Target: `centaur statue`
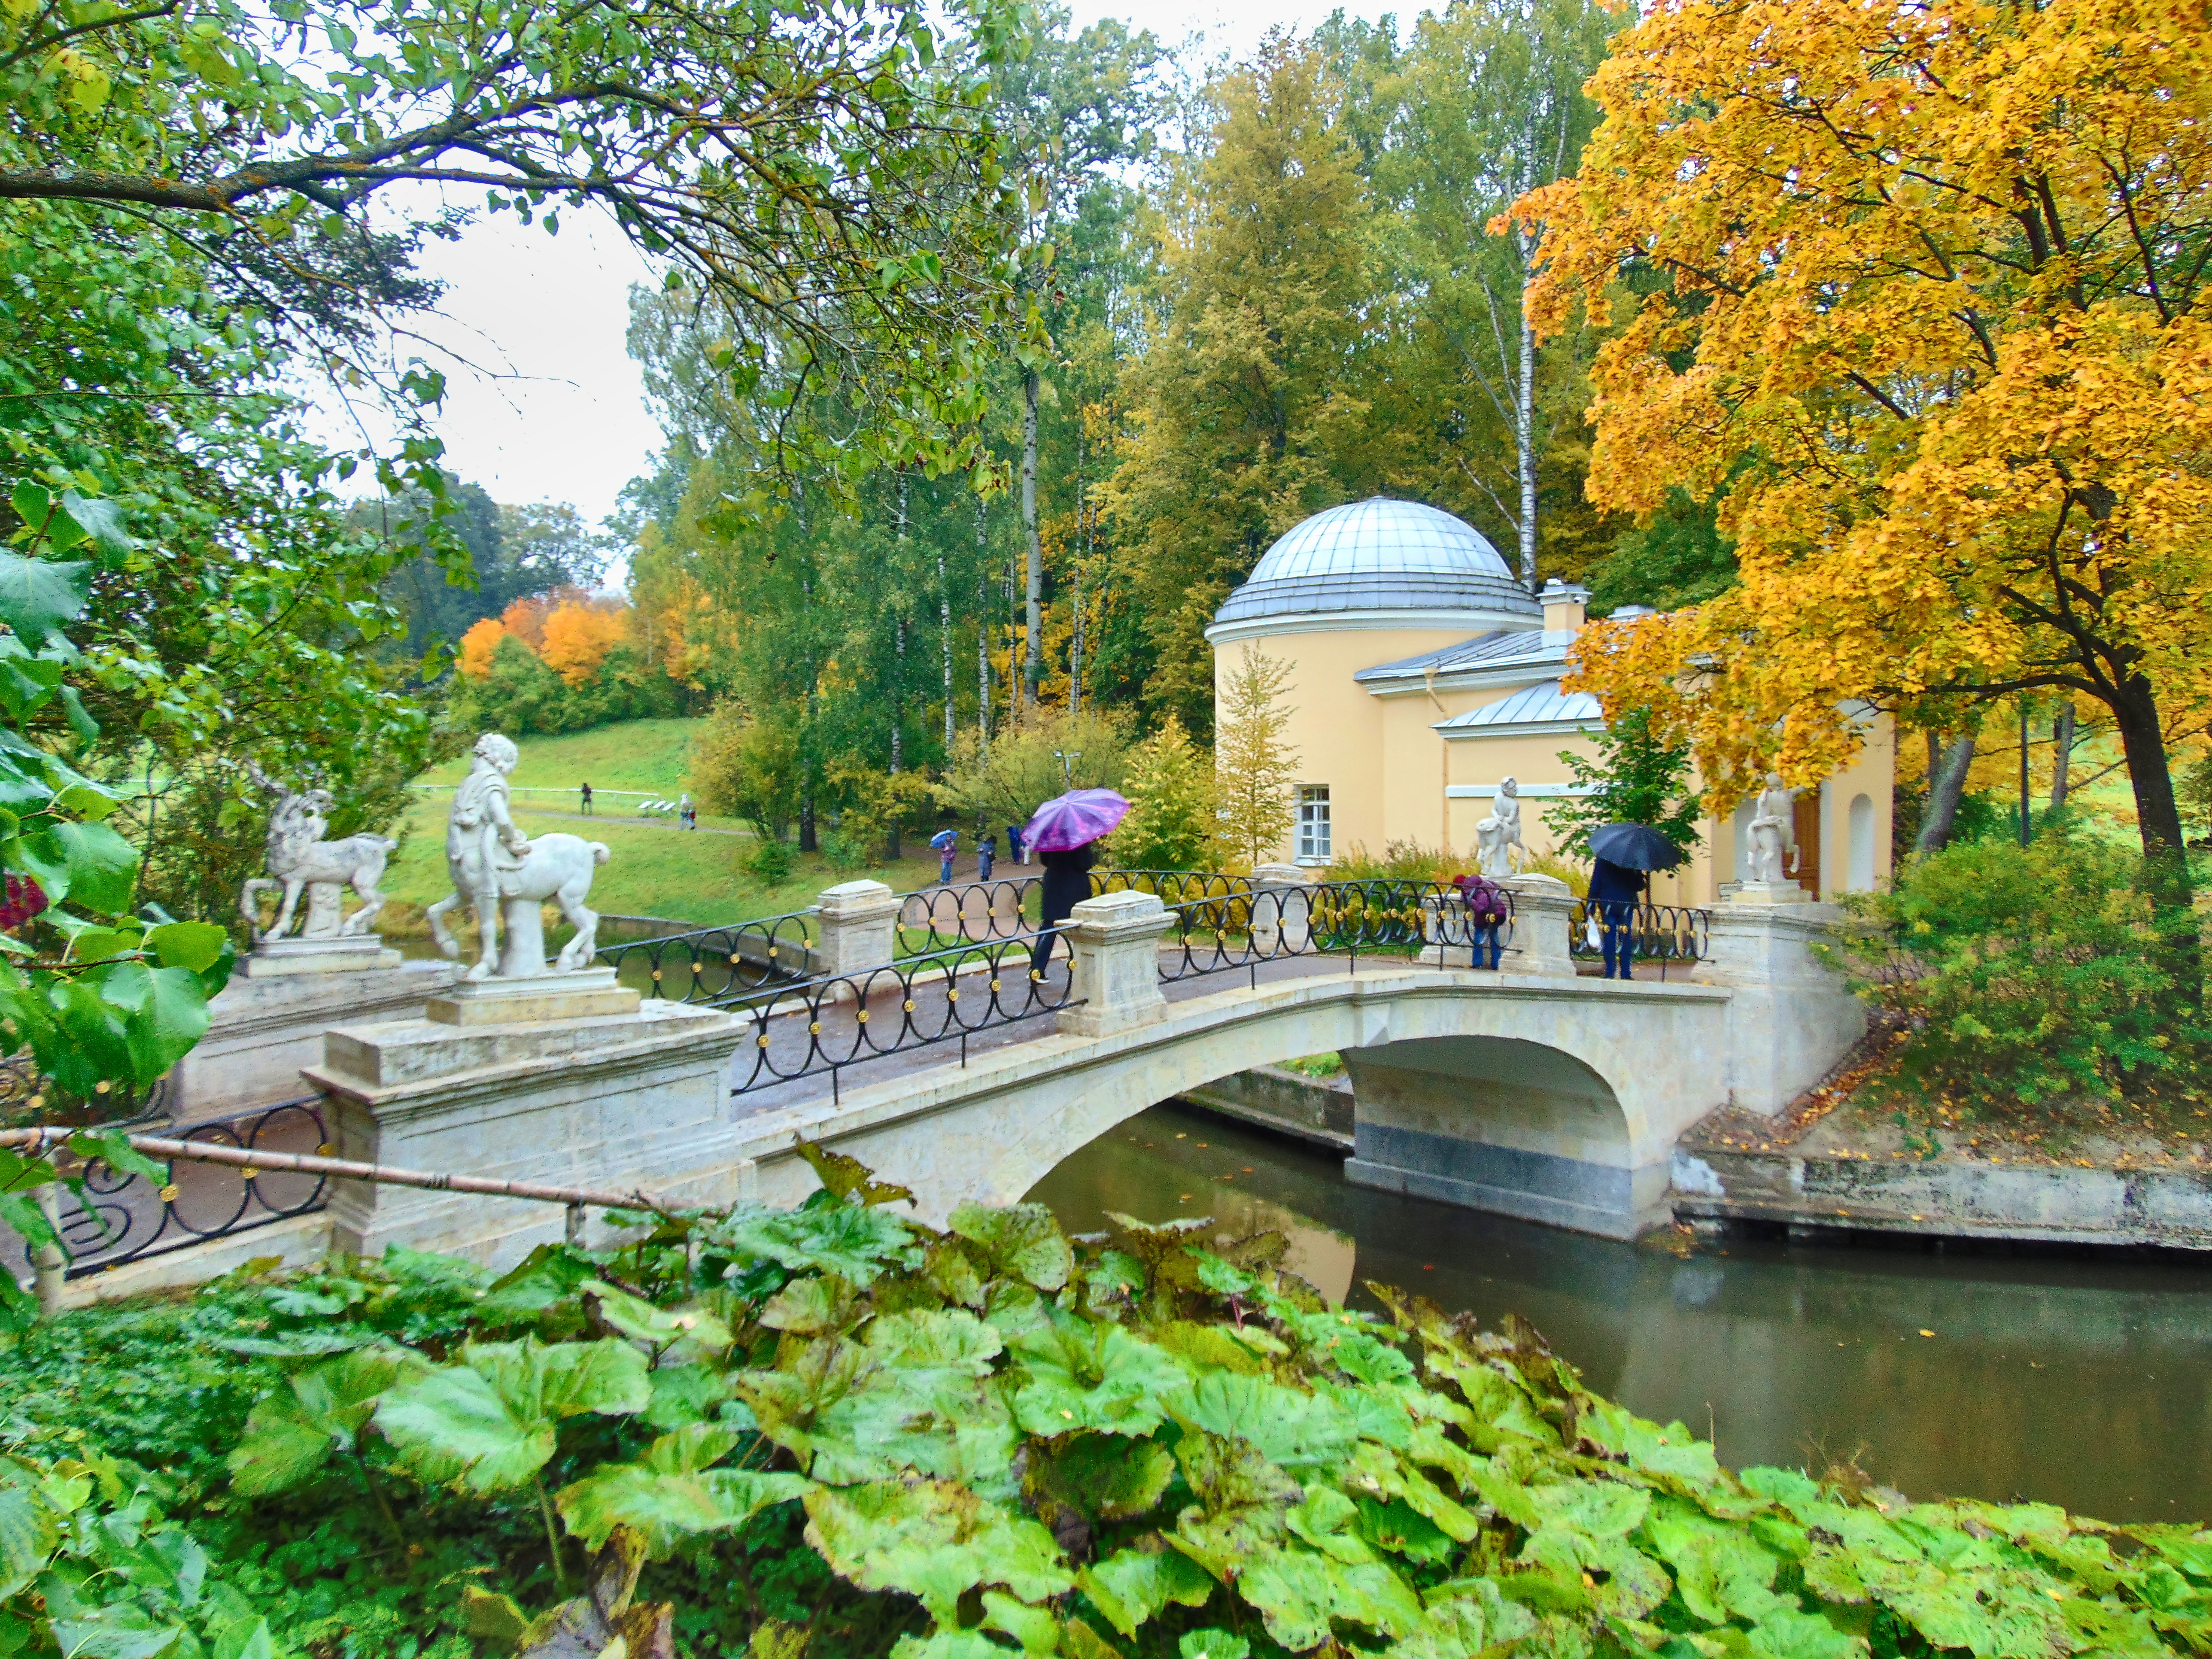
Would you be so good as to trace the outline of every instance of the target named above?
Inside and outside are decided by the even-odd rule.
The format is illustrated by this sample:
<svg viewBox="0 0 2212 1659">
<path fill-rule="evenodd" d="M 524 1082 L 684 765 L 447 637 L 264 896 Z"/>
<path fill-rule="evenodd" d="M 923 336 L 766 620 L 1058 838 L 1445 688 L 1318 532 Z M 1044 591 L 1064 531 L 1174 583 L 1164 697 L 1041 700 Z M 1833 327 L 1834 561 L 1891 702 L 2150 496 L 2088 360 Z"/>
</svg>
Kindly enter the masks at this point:
<svg viewBox="0 0 2212 1659">
<path fill-rule="evenodd" d="M 282 939 L 289 933 L 301 890 L 307 892 L 308 907 L 300 936 L 304 939 L 352 938 L 367 933 L 386 900 L 377 887 L 396 842 L 378 836 L 362 833 L 334 842 L 322 839 L 335 799 L 325 789 L 296 792 L 276 782 L 251 761 L 246 769 L 256 783 L 276 797 L 266 837 L 266 875 L 248 879 L 241 889 L 240 908 L 258 942 Z M 283 896 L 275 921 L 264 930 L 260 925 L 259 896 L 264 890 L 281 888 Z M 341 917 L 342 890 L 349 885 L 364 902 L 350 917 Z"/>
<path fill-rule="evenodd" d="M 437 946 L 448 958 L 458 958 L 460 946 L 445 927 L 445 916 L 465 902 L 473 907 L 479 927 L 479 958 L 462 976 L 466 980 L 529 977 L 546 974 L 540 905 L 554 900 L 576 932 L 549 971 L 563 974 L 588 965 L 596 951 L 597 914 L 584 906 L 597 866 L 609 860 L 608 847 L 564 833 L 528 837 L 514 824 L 510 810 L 508 778 L 519 758 L 518 746 L 503 736 L 488 732 L 475 744 L 473 769 L 457 789 L 447 826 L 447 851 L 454 893 L 428 907 L 427 916 Z"/>
</svg>

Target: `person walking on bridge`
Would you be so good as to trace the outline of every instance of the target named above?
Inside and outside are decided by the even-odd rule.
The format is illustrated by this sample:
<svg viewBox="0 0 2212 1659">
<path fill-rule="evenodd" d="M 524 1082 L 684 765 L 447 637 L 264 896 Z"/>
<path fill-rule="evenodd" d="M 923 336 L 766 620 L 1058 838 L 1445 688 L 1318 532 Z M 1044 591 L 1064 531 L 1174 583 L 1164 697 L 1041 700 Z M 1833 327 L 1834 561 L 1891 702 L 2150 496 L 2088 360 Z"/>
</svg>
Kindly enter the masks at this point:
<svg viewBox="0 0 2212 1659">
<path fill-rule="evenodd" d="M 1649 878 L 1647 873 L 1600 857 L 1595 859 L 1588 896 L 1588 915 L 1599 930 L 1604 965 L 1603 977 L 1632 979 L 1635 912 L 1643 897 Z"/>
<path fill-rule="evenodd" d="M 1098 856 L 1097 843 L 1123 820 L 1131 804 L 1117 793 L 1100 788 L 1071 791 L 1042 805 L 1019 833 L 1024 846 L 1035 850 L 1043 868 L 1038 939 L 1032 952 L 1031 979 L 1041 982 L 1050 961 L 1059 926 L 1069 921 L 1074 906 L 1090 897 L 1090 873 Z"/>
</svg>

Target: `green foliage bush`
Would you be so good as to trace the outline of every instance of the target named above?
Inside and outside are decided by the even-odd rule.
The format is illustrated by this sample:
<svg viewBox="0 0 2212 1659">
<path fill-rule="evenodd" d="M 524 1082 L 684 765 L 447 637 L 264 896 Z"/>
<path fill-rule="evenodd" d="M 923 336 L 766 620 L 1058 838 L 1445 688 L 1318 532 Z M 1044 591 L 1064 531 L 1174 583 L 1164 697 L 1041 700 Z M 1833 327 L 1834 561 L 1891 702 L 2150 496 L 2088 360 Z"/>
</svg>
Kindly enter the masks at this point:
<svg viewBox="0 0 2212 1659">
<path fill-rule="evenodd" d="M 1650 708 L 1624 709 L 1593 736 L 1599 752 L 1595 760 L 1570 750 L 1558 754 L 1585 794 L 1565 797 L 1543 810 L 1545 824 L 1561 838 L 1559 850 L 1571 858 L 1592 857 L 1589 837 L 1592 830 L 1614 822 L 1641 824 L 1656 830 L 1686 854 L 1700 842 L 1703 811 L 1701 793 L 1691 785 L 1692 759 L 1688 744 L 1663 744 L 1652 734 Z"/>
<path fill-rule="evenodd" d="M 2205 1037 L 2200 986 L 2185 982 L 2200 962 L 2197 918 L 2186 908 L 2155 902 L 2142 855 L 2060 823 L 2026 848 L 1998 837 L 1960 843 L 1902 867 L 1891 891 L 1849 898 L 1861 928 L 1839 954 L 1861 994 L 1900 1018 L 1906 1036 L 1895 1051 L 1893 1085 L 1986 1112 L 2037 1106 L 2070 1096 L 2118 1097 L 2200 1055 Z"/>
<path fill-rule="evenodd" d="M 1116 866 L 1127 869 L 1186 871 L 1216 867 L 1219 855 L 1214 846 L 1219 799 L 1212 756 L 1193 743 L 1178 718 L 1170 712 L 1158 732 L 1139 744 L 1131 754 L 1123 789 L 1133 809 L 1107 842 L 1107 857 Z"/>
<path fill-rule="evenodd" d="M 11 1455 L 0 1470 L 0 1651 L 248 1656 L 670 1654 L 781 1659 L 1271 1659 L 1306 1651 L 1400 1659 L 1929 1659 L 1939 1648 L 1996 1659 L 2201 1653 L 2212 1639 L 2212 1534 L 2169 1524 L 2112 1528 L 2039 1504 L 1909 1504 L 1899 1493 L 1769 1468 L 1729 1474 L 1683 1425 L 1646 1423 L 1595 1395 L 1517 1318 L 1496 1331 L 1377 1285 L 1388 1319 L 1331 1306 L 1281 1267 L 1279 1235 L 1221 1243 L 1197 1220 L 1068 1239 L 1040 1207 L 961 1208 L 941 1233 L 892 1212 L 904 1192 L 815 1152 L 828 1187 L 799 1209 L 663 1218 L 611 1255 L 545 1246 L 499 1279 L 464 1263 L 402 1252 L 264 1280 L 242 1276 L 167 1309 L 77 1312 L 18 1340 L 9 1355 Z M 134 1400 L 167 1366 L 183 1382 L 141 1427 Z"/>
<path fill-rule="evenodd" d="M 456 677 L 449 723 L 469 732 L 497 730 L 512 736 L 558 734 L 629 720 L 670 718 L 684 713 L 685 691 L 631 644 L 614 647 L 589 682 L 571 687 L 518 638 L 509 635 L 495 648 L 489 673 L 481 681 Z"/>
<path fill-rule="evenodd" d="M 778 838 L 759 840 L 744 860 L 748 872 L 766 888 L 780 887 L 790 879 L 795 866 L 795 856 L 788 842 Z"/>
</svg>

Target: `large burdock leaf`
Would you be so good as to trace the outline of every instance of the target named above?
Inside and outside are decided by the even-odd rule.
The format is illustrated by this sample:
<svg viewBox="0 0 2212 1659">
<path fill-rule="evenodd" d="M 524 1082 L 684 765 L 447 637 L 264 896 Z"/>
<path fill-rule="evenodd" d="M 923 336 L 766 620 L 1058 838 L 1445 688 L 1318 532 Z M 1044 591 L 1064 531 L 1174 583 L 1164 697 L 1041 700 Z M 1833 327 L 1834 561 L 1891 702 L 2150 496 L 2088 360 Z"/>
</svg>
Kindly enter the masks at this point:
<svg viewBox="0 0 2212 1659">
<path fill-rule="evenodd" d="M 296 1374 L 283 1389 L 256 1404 L 241 1439 L 226 1460 L 234 1492 L 251 1496 L 286 1490 L 319 1472 L 332 1449 L 350 1449 L 383 1394 L 404 1378 L 427 1371 L 427 1363 L 411 1352 L 367 1349 L 344 1353 Z"/>
<path fill-rule="evenodd" d="M 1039 1603 L 1071 1588 L 1075 1581 L 1048 1530 L 1034 1520 L 1015 1516 L 947 1481 L 879 1482 L 844 1488 L 819 1487 L 806 1495 L 808 1541 L 839 1574 L 865 1590 L 900 1590 L 916 1597 L 941 1626 L 957 1626 L 959 1598 L 977 1586 L 1001 1586 L 1020 1601 Z"/>
<path fill-rule="evenodd" d="M 597 1278 L 584 1281 L 580 1287 L 587 1306 L 605 1326 L 650 1348 L 658 1357 L 681 1347 L 685 1358 L 726 1352 L 734 1339 L 727 1326 L 713 1314 L 695 1306 L 665 1310 Z"/>
<path fill-rule="evenodd" d="M 1024 1204 L 1000 1209 L 969 1203 L 956 1208 L 948 1223 L 951 1232 L 981 1248 L 996 1275 L 1011 1274 L 1046 1292 L 1056 1292 L 1066 1285 L 1075 1267 L 1073 1250 L 1051 1212 L 1042 1205 Z"/>
<path fill-rule="evenodd" d="M 1175 1550 L 1149 1552 L 1126 1547 L 1105 1560 L 1084 1568 L 1079 1575 L 1079 1588 L 1124 1637 L 1135 1638 L 1139 1629 L 1171 1601 L 1193 1607 L 1203 1606 L 1215 1590 L 1214 1580 L 1191 1559 Z"/>
<path fill-rule="evenodd" d="M 1770 1589 L 1780 1563 L 1741 1527 L 1709 1520 L 1698 1509 L 1678 1498 L 1662 1498 L 1644 1521 L 1642 1536 L 1674 1571 L 1676 1585 L 1686 1607 L 1694 1617 L 1710 1625 L 1725 1625 L 1734 1614 L 1755 1622 L 1793 1603 Z"/>
<path fill-rule="evenodd" d="M 639 1463 L 605 1465 L 558 1492 L 556 1502 L 565 1524 L 596 1552 L 619 1525 L 631 1528 L 644 1541 L 648 1559 L 664 1559 L 684 1536 L 738 1528 L 767 1505 L 803 1497 L 814 1483 L 799 1474 L 708 1468 L 736 1445 L 739 1436 L 732 1428 L 698 1424 L 656 1438 Z"/>
<path fill-rule="evenodd" d="M 459 1482 L 477 1492 L 491 1492 L 532 1480 L 555 1452 L 558 1420 L 587 1412 L 611 1415 L 641 1412 L 650 1401 L 649 1374 L 644 1356 L 627 1342 L 614 1340 L 544 1346 L 527 1338 L 520 1343 L 469 1345 L 460 1361 L 392 1389 L 377 1405 L 376 1425 L 416 1473 L 432 1481 Z"/>
<path fill-rule="evenodd" d="M 787 1212 L 751 1206 L 741 1207 L 712 1233 L 716 1241 L 744 1254 L 768 1257 L 794 1272 L 815 1271 L 836 1273 L 864 1288 L 873 1284 L 889 1264 L 900 1259 L 916 1239 L 913 1228 L 885 1210 L 847 1203 Z"/>
<path fill-rule="evenodd" d="M 1175 1471 L 1174 1457 L 1167 1447 L 1152 1440 L 1129 1441 L 1116 1436 L 1084 1434 L 1052 1449 L 1032 1448 L 1030 1468 L 1036 1482 L 1046 1493 L 1074 1509 L 1093 1522 L 1131 1519 L 1149 1510 L 1158 1502 Z"/>
<path fill-rule="evenodd" d="M 1461 1659 L 1491 1650 L 1501 1650 L 1533 1631 L 1536 1620 L 1524 1608 L 1504 1600 L 1491 1579 L 1454 1580 L 1433 1594 L 1440 1596 L 1425 1612 L 1419 1622 L 1386 1652 L 1385 1659 Z"/>
<path fill-rule="evenodd" d="M 1182 1421 L 1218 1436 L 1246 1439 L 1270 1462 L 1286 1469 L 1334 1465 L 1342 1460 L 1359 1437 L 1352 1415 L 1331 1400 L 1284 1387 L 1255 1376 L 1216 1372 L 1199 1379 L 1169 1401 L 1169 1410 Z"/>
<path fill-rule="evenodd" d="M 1224 1582 L 1229 1582 L 1280 1542 L 1287 1526 L 1286 1512 L 1304 1498 L 1302 1489 L 1287 1474 L 1267 1462 L 1248 1442 L 1226 1440 L 1194 1429 L 1186 1432 L 1175 1450 L 1188 1481 L 1200 1502 L 1184 1510 L 1166 1540 Z"/>
<path fill-rule="evenodd" d="M 1172 1356 L 1112 1323 L 1092 1324 L 1051 1310 L 1048 1324 L 1012 1339 L 1010 1345 L 1019 1353 L 1027 1379 L 1014 1398 L 1015 1419 L 1024 1431 L 1036 1436 L 1057 1436 L 1088 1430 L 1138 1437 L 1149 1435 L 1164 1421 L 1163 1399 L 1187 1386 L 1189 1374 Z"/>
<path fill-rule="evenodd" d="M 1423 1614 L 1419 1600 L 1382 1562 L 1341 1563 L 1305 1550 L 1291 1548 L 1266 1553 L 1237 1577 L 1236 1589 L 1243 1600 L 1261 1611 L 1270 1635 L 1285 1647 L 1301 1651 L 1330 1639 L 1332 1618 L 1362 1625 L 1392 1636 L 1405 1636 L 1419 1627 Z"/>
</svg>

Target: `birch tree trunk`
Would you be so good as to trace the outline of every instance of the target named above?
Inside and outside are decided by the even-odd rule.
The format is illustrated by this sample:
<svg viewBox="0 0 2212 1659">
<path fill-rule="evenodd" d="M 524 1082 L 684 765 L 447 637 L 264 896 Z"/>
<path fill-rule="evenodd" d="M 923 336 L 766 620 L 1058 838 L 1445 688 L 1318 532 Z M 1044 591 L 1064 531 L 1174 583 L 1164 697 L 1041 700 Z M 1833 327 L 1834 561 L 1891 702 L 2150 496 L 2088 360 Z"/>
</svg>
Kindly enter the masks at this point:
<svg viewBox="0 0 2212 1659">
<path fill-rule="evenodd" d="M 1519 497 L 1518 534 L 1521 580 L 1532 593 L 1537 587 L 1538 467 L 1534 408 L 1537 340 L 1526 299 L 1534 274 L 1534 240 L 1525 228 L 1516 236 L 1522 270 L 1517 308 L 1519 323 L 1519 370 L 1515 412 L 1515 431 Z"/>
<path fill-rule="evenodd" d="M 1036 482 L 1039 419 L 1040 376 L 1034 370 L 1024 373 L 1024 406 L 1021 473 L 1021 510 L 1026 555 L 1024 633 L 1021 682 L 1027 707 L 1033 709 L 1037 706 L 1041 676 L 1042 549 L 1036 515 Z"/>
<path fill-rule="evenodd" d="M 986 507 L 980 494 L 975 497 L 977 568 L 977 663 L 979 691 L 978 709 L 979 757 L 988 763 L 992 710 L 992 694 L 988 637 L 991 627 L 988 592 L 988 588 Z"/>
</svg>

